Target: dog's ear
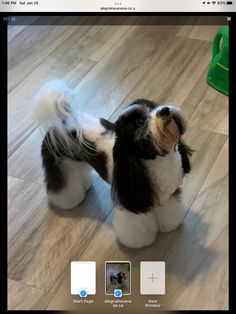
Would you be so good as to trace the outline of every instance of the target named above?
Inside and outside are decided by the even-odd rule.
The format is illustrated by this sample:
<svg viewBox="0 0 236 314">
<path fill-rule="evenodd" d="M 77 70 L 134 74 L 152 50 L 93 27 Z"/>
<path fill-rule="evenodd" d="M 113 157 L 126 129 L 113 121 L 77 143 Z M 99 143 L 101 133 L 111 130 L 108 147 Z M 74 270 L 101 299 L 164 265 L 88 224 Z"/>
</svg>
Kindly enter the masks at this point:
<svg viewBox="0 0 236 314">
<path fill-rule="evenodd" d="M 128 154 L 122 142 L 116 139 L 113 149 L 113 159 L 114 165 L 113 170 L 112 193 L 113 200 L 117 203 L 119 203 L 129 210 L 135 213 L 146 212 L 154 205 L 153 194 L 152 186 L 145 166 L 140 159 Z"/>
<path fill-rule="evenodd" d="M 181 156 L 182 162 L 182 166 L 184 173 L 185 174 L 190 172 L 191 171 L 191 167 L 190 158 L 191 157 L 194 150 L 189 147 L 183 140 L 184 139 L 180 139 L 179 143 L 178 144 L 178 149 Z"/>
</svg>

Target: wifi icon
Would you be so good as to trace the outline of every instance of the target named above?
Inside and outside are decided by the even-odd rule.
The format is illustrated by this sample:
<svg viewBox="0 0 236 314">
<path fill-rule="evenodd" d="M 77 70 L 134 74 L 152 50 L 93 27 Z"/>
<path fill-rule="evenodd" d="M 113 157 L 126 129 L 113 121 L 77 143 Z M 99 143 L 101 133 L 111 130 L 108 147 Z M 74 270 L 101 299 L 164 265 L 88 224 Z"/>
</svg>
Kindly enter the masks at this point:
<svg viewBox="0 0 236 314">
<path fill-rule="evenodd" d="M 212 1 L 212 4 L 215 5 L 216 3 L 216 1 Z"/>
</svg>

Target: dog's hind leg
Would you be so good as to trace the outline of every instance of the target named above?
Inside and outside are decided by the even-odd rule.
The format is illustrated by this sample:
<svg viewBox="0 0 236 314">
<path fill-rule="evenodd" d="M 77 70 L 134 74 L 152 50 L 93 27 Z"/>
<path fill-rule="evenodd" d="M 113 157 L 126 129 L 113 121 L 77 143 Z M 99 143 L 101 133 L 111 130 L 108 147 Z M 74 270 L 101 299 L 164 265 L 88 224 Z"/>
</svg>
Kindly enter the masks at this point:
<svg viewBox="0 0 236 314">
<path fill-rule="evenodd" d="M 48 198 L 51 203 L 55 206 L 62 209 L 67 209 L 72 208 L 79 204 L 84 198 L 86 194 L 86 191 L 90 188 L 91 184 L 91 168 L 86 162 L 73 160 L 69 157 L 63 156 L 58 155 L 50 149 L 44 139 L 41 152 L 45 176 L 45 181 Z"/>
<path fill-rule="evenodd" d="M 58 189 L 50 189 L 48 186 L 47 190 L 48 198 L 51 203 L 57 207 L 63 209 L 68 209 L 73 208 L 83 201 L 84 197 L 85 199 L 86 191 L 90 188 L 91 182 L 90 173 L 91 169 L 89 165 L 83 162 L 78 162 L 68 159 L 64 159 L 66 160 L 61 161 L 60 165 L 56 166 L 60 168 L 61 177 L 62 175 L 61 182 L 61 187 Z"/>
</svg>

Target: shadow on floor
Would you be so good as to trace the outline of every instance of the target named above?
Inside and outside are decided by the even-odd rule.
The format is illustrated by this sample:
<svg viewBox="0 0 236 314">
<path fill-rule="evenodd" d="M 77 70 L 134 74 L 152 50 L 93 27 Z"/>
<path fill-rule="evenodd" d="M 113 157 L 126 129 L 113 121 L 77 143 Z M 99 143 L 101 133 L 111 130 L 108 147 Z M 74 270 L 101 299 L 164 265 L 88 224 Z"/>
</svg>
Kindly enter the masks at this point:
<svg viewBox="0 0 236 314">
<path fill-rule="evenodd" d="M 109 213 L 113 210 L 114 206 L 113 202 L 110 195 L 110 188 L 99 176 L 94 173 L 92 178 L 93 182 L 91 187 L 87 193 L 85 198 L 79 205 L 72 209 L 60 209 L 54 206 L 50 202 L 48 205 L 51 210 L 57 215 L 63 217 L 68 217 L 76 219 L 80 219 L 82 217 L 87 217 L 91 219 L 96 219 L 105 224 L 105 219 Z"/>
<path fill-rule="evenodd" d="M 127 260 L 133 261 L 135 263 L 139 263 L 139 261 L 166 261 L 166 275 L 170 274 L 178 277 L 181 281 L 192 282 L 199 273 L 207 273 L 211 267 L 212 263 L 216 259 L 218 252 L 204 245 L 208 235 L 210 225 L 202 221 L 200 215 L 190 210 L 187 215 L 182 225 L 175 231 L 168 233 L 158 233 L 156 240 L 152 245 L 142 249 L 129 249 L 120 244 L 119 245 L 120 250 L 127 256 Z"/>
</svg>

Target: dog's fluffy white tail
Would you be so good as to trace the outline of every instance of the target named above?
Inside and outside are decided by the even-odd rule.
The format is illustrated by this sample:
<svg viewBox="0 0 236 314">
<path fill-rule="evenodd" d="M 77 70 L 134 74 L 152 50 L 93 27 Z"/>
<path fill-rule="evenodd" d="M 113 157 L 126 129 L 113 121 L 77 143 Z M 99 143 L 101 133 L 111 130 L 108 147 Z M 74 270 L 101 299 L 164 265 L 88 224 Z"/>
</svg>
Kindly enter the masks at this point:
<svg viewBox="0 0 236 314">
<path fill-rule="evenodd" d="M 71 153 L 71 147 L 73 142 L 69 135 L 68 131 L 75 123 L 75 116 L 74 102 L 75 98 L 73 90 L 69 89 L 63 81 L 59 80 L 52 80 L 47 82 L 41 87 L 39 91 L 36 95 L 34 100 L 35 106 L 36 115 L 37 119 L 43 128 L 43 132 L 47 134 L 46 138 L 47 144 L 51 152 L 54 153 L 59 151 L 63 151 L 67 153 Z"/>
<path fill-rule="evenodd" d="M 35 95 L 36 116 L 38 120 L 47 132 L 50 127 L 55 127 L 60 129 L 64 127 L 63 125 L 69 121 L 73 116 L 73 110 L 74 94 L 72 90 L 68 88 L 64 82 L 60 80 L 51 80 L 46 83 L 40 88 L 39 92 Z"/>
</svg>

